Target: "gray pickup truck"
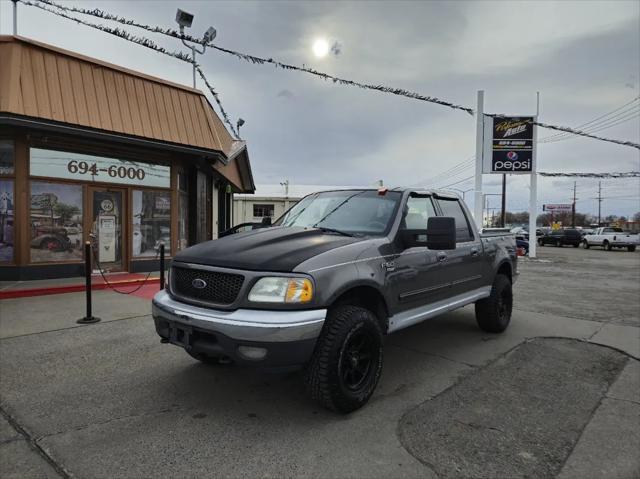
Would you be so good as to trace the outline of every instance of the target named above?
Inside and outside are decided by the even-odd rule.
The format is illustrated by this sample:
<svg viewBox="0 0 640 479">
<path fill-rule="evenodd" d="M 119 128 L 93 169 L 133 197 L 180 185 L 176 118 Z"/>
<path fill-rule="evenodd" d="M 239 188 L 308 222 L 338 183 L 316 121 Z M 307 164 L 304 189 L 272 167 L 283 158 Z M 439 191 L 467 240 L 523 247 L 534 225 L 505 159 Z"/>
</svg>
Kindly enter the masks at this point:
<svg viewBox="0 0 640 479">
<path fill-rule="evenodd" d="M 497 233 L 479 234 L 465 204 L 456 195 L 428 190 L 354 190 L 324 191 L 305 197 L 268 228 L 254 230 L 195 245 L 178 253 L 172 261 L 166 288 L 155 295 L 152 305 L 155 327 L 163 342 L 180 346 L 196 359 L 209 364 L 238 363 L 274 370 L 303 369 L 309 394 L 327 408 L 345 413 L 359 408 L 368 401 L 378 382 L 383 364 L 383 336 L 474 302 L 477 321 L 482 330 L 498 334 L 508 328 L 512 307 L 512 284 L 517 277 L 516 247 L 513 235 Z"/>
</svg>

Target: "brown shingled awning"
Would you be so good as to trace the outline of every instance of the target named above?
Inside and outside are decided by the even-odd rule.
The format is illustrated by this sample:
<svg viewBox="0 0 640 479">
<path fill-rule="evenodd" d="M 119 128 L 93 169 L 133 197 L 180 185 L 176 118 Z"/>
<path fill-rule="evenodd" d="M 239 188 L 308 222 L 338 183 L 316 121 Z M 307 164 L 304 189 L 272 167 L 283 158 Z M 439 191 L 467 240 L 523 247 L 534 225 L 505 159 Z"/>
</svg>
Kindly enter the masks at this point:
<svg viewBox="0 0 640 479">
<path fill-rule="evenodd" d="M 21 37 L 0 35 L 0 113 L 54 122 L 184 146 L 220 153 L 225 157 L 232 151 L 233 139 L 225 128 L 202 92 L 68 51 Z"/>
</svg>

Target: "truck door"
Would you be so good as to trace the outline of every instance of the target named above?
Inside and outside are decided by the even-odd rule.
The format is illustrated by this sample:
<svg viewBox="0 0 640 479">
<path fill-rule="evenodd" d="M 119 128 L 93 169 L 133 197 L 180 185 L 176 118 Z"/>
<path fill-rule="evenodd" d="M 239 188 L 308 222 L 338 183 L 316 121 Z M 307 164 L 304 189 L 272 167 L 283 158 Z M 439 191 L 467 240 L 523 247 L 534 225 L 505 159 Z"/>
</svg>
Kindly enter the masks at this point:
<svg viewBox="0 0 640 479">
<path fill-rule="evenodd" d="M 396 303 L 397 312 L 406 311 L 433 303 L 446 297 L 448 286 L 446 279 L 440 274 L 441 266 L 437 258 L 437 252 L 429 250 L 424 246 L 417 246 L 405 247 L 399 243 L 397 254 L 393 260 L 393 271 L 387 271 L 386 280 Z M 426 231 L 428 218 L 437 215 L 431 197 L 412 193 L 408 198 L 404 208 L 404 216 L 401 223 L 399 234 L 404 230 L 422 230 Z"/>
<path fill-rule="evenodd" d="M 455 218 L 456 232 L 456 250 L 437 252 L 442 268 L 441 276 L 452 284 L 448 295 L 453 296 L 470 292 L 483 286 L 488 281 L 482 277 L 488 273 L 488 262 L 483 253 L 483 248 L 478 233 L 472 227 L 464 208 L 458 199 L 437 197 L 437 202 L 440 216 L 451 217 Z"/>
</svg>

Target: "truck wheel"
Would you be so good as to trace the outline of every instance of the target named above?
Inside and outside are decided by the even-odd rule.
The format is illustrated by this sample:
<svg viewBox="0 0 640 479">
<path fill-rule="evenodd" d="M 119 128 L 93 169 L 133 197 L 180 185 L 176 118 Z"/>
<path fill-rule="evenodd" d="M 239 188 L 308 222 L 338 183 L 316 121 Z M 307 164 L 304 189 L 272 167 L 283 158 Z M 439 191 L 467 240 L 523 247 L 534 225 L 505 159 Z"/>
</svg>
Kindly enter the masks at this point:
<svg viewBox="0 0 640 479">
<path fill-rule="evenodd" d="M 584 249 L 589 249 L 590 247 L 589 243 L 585 240 L 584 240 L 582 244 L 583 244 Z"/>
<path fill-rule="evenodd" d="M 634 245 L 629 245 L 631 246 L 627 246 L 629 247 L 627 248 L 629 252 L 635 252 L 636 248 L 636 246 Z"/>
<path fill-rule="evenodd" d="M 382 331 L 375 315 L 367 309 L 355 306 L 343 305 L 332 309 L 316 345 L 314 354 L 306 371 L 306 386 L 311 397 L 328 409 L 344 413 L 349 413 L 362 407 L 370 398 L 378 382 L 381 373 L 383 360 L 383 344 Z"/>
<path fill-rule="evenodd" d="M 605 240 L 603 243 L 603 248 L 608 251 L 611 251 L 612 249 L 612 248 L 611 244 L 607 241 Z"/>
<path fill-rule="evenodd" d="M 538 240 L 538 245 L 540 246 L 544 246 L 544 241 L 541 239 Z"/>
<path fill-rule="evenodd" d="M 501 333 L 508 327 L 511 318 L 513 299 L 511 282 L 507 276 L 498 273 L 493 283 L 490 296 L 475 303 L 475 307 L 476 319 L 479 326 L 483 331 L 494 333 Z"/>
<path fill-rule="evenodd" d="M 562 242 L 561 244 L 560 240 L 556 240 L 555 245 L 557 247 L 562 247 Z"/>
<path fill-rule="evenodd" d="M 197 360 L 206 364 L 213 365 L 225 365 L 230 364 L 234 361 L 226 357 L 211 356 L 201 353 L 185 350 L 191 357 Z"/>
</svg>

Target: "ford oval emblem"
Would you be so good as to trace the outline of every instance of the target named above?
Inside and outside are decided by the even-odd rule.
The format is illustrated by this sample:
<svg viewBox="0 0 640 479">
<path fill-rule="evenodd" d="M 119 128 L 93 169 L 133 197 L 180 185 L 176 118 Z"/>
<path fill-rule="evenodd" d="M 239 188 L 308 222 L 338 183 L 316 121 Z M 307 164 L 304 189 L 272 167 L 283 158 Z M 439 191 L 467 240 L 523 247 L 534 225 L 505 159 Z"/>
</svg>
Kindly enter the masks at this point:
<svg viewBox="0 0 640 479">
<path fill-rule="evenodd" d="M 207 283 L 203 280 L 199 278 L 197 278 L 192 281 L 192 286 L 197 289 L 204 289 L 207 285 Z"/>
</svg>

